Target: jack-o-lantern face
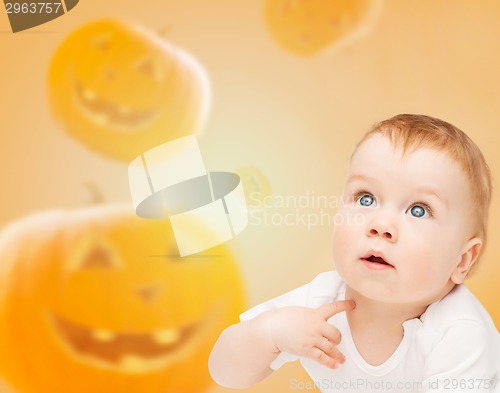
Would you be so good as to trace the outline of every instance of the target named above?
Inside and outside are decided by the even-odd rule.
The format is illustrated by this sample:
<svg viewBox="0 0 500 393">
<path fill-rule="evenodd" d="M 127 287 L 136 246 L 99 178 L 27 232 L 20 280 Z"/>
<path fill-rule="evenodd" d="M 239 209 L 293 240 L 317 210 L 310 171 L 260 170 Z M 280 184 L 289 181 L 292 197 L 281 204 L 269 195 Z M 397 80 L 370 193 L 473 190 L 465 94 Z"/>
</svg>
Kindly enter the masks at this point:
<svg viewBox="0 0 500 393">
<path fill-rule="evenodd" d="M 189 55 L 142 28 L 114 20 L 102 20 L 85 25 L 70 35 L 59 47 L 52 60 L 49 72 L 49 101 L 55 118 L 62 123 L 64 130 L 97 152 L 114 158 L 129 161 L 148 149 L 170 140 L 194 133 L 200 130 L 207 114 L 209 103 L 209 88 L 208 79 L 202 67 Z"/>
<path fill-rule="evenodd" d="M 0 375 L 21 392 L 70 392 L 74 393 L 105 392 L 202 392 L 212 383 L 207 368 L 208 355 L 219 333 L 230 324 L 235 323 L 243 307 L 242 288 L 235 262 L 224 246 L 211 249 L 206 254 L 180 258 L 168 222 L 142 220 L 123 208 L 100 207 L 69 213 L 58 212 L 29 218 L 7 229 L 0 239 L 0 259 L 5 269 L 1 270 L 0 281 L 3 291 L 0 296 Z"/>
</svg>

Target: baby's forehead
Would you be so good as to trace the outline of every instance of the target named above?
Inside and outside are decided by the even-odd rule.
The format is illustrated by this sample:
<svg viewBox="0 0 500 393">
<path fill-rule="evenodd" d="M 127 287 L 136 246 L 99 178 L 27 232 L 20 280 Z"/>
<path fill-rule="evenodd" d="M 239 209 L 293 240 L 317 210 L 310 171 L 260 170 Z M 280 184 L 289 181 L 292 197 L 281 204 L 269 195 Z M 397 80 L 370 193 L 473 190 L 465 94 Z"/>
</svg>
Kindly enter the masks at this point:
<svg viewBox="0 0 500 393">
<path fill-rule="evenodd" d="M 402 161 L 410 160 L 410 157 L 416 160 L 436 159 L 448 161 L 451 164 L 461 167 L 460 163 L 453 157 L 452 152 L 448 150 L 443 146 L 438 148 L 430 144 L 425 143 L 409 145 L 405 145 L 404 142 L 393 141 L 388 136 L 381 134 L 375 134 L 360 142 L 356 147 L 351 156 L 350 164 L 352 165 L 353 159 L 356 155 L 360 155 L 377 158 L 380 158 L 382 154 L 389 154 Z"/>
<path fill-rule="evenodd" d="M 387 136 L 381 135 L 373 135 L 358 145 L 352 155 L 350 160 L 349 173 L 350 176 L 355 175 L 359 172 L 366 173 L 373 173 L 380 177 L 396 173 L 411 176 L 414 181 L 423 180 L 427 177 L 432 178 L 439 178 L 439 175 L 444 176 L 453 175 L 462 178 L 467 178 L 466 172 L 462 163 L 455 159 L 451 153 L 444 148 L 438 148 L 424 144 L 409 146 L 405 146 L 394 143 Z M 470 187 L 469 181 L 466 186 Z"/>
</svg>

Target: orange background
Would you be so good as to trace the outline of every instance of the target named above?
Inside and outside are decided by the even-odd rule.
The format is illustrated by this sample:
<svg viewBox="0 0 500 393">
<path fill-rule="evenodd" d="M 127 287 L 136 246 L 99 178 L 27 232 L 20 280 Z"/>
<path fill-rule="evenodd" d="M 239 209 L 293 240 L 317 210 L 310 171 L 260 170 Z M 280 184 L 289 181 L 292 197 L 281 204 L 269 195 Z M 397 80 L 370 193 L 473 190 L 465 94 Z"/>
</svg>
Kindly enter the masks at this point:
<svg viewBox="0 0 500 393">
<path fill-rule="evenodd" d="M 268 177 L 274 196 L 298 196 L 310 193 L 341 196 L 349 157 L 356 142 L 372 123 L 398 113 L 424 113 L 447 120 L 465 131 L 481 148 L 493 172 L 494 193 L 489 224 L 489 244 L 469 285 L 500 326 L 499 264 L 500 204 L 499 184 L 500 168 L 499 148 L 500 70 L 500 3 L 496 1 L 442 0 L 384 0 L 381 14 L 369 34 L 337 50 L 333 48 L 306 59 L 287 52 L 274 42 L 264 22 L 264 3 L 259 0 L 153 0 L 137 2 L 82 0 L 68 15 L 24 32 L 11 34 L 3 6 L 0 15 L 1 140 L 0 145 L 2 191 L 0 213 L 0 227 L 30 212 L 59 207 L 79 207 L 92 201 L 89 183 L 100 191 L 107 202 L 130 201 L 126 165 L 95 154 L 64 134 L 53 121 L 48 110 L 46 79 L 49 61 L 56 48 L 70 32 L 81 25 L 101 17 L 122 17 L 157 31 L 165 30 L 169 41 L 193 54 L 207 70 L 211 81 L 213 96 L 209 119 L 199 143 L 207 167 L 211 170 L 233 170 L 241 166 L 256 166 Z M 320 225 L 309 229 L 301 225 L 251 225 L 230 243 L 241 263 L 251 306 L 312 279 L 319 272 L 331 268 L 331 225 Z M 287 389 L 290 377 L 304 378 L 303 372 L 293 365 L 248 391 L 259 392 Z M 215 387 L 214 393 L 227 390 Z"/>
</svg>

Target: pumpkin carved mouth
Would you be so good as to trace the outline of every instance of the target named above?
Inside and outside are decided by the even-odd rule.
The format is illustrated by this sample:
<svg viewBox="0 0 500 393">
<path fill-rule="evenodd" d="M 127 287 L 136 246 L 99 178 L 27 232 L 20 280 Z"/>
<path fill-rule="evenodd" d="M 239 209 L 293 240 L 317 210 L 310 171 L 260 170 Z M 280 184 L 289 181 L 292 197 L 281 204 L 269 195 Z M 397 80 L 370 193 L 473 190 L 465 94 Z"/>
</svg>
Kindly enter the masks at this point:
<svg viewBox="0 0 500 393">
<path fill-rule="evenodd" d="M 98 93 L 87 87 L 82 86 L 80 83 L 75 83 L 76 100 L 81 110 L 90 118 L 95 122 L 103 126 L 111 125 L 118 128 L 131 131 L 136 128 L 141 127 L 154 118 L 155 111 L 149 110 L 136 110 L 124 105 L 120 106 L 99 97 Z"/>
<path fill-rule="evenodd" d="M 153 371 L 156 369 L 163 368 L 168 364 L 175 361 L 181 356 L 184 349 L 188 349 L 196 339 L 197 333 L 202 327 L 203 323 L 195 323 L 182 327 L 162 329 L 149 333 L 120 333 L 107 330 L 89 328 L 76 324 L 56 315 L 52 314 L 50 318 L 53 329 L 57 334 L 58 341 L 62 342 L 65 348 L 70 350 L 72 354 L 88 362 L 92 362 L 94 366 L 100 366 L 130 373 L 140 373 Z"/>
</svg>

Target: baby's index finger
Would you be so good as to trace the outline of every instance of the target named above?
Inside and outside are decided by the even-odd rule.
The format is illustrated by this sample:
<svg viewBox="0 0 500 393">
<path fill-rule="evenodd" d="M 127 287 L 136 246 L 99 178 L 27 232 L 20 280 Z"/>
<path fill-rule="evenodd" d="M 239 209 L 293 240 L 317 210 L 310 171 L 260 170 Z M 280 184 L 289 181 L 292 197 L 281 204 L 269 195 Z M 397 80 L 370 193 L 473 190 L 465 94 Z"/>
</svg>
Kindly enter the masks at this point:
<svg viewBox="0 0 500 393">
<path fill-rule="evenodd" d="M 336 301 L 325 304 L 317 309 L 326 321 L 327 320 L 334 315 L 341 312 L 355 308 L 355 302 L 352 300 L 344 300 L 340 301 Z"/>
</svg>

